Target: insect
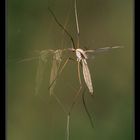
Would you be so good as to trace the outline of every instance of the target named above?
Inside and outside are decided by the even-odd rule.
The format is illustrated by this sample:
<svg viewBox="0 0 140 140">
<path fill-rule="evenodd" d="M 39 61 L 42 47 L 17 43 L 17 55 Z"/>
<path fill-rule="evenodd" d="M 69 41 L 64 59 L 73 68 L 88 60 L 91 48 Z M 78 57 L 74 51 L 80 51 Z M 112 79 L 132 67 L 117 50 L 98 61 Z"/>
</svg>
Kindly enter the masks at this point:
<svg viewBox="0 0 140 140">
<path fill-rule="evenodd" d="M 77 33 L 77 43 L 75 44 L 74 40 L 70 33 L 67 30 L 59 21 L 56 17 L 52 10 L 49 8 L 48 8 L 52 16 L 56 22 L 60 27 L 68 36 L 70 39 L 72 44 L 72 48 L 65 49 L 65 50 L 74 52 L 77 59 L 76 61 L 78 62 L 78 74 L 79 82 L 80 86 L 76 96 L 78 96 L 78 95 L 80 92 L 82 88 L 82 85 L 80 71 L 80 65 L 82 66 L 82 70 L 85 83 L 86 84 L 90 94 L 93 95 L 94 90 L 92 82 L 91 77 L 90 71 L 87 63 L 87 59 L 89 59 L 88 56 L 89 53 L 93 53 L 91 54 L 93 55 L 104 52 L 114 49 L 121 48 L 121 46 L 106 47 L 102 48 L 95 49 L 91 50 L 83 50 L 80 45 L 79 40 L 79 32 L 80 34 L 78 19 L 78 15 L 77 11 L 76 0 L 75 1 L 74 5 L 75 17 Z M 68 58 L 65 63 L 61 71 L 58 75 L 60 75 L 60 74 L 70 59 L 71 58 Z M 50 88 L 55 82 L 54 82 L 57 78 L 50 84 Z"/>
<path fill-rule="evenodd" d="M 76 101 L 76 100 L 81 92 L 82 86 L 83 88 L 82 84 L 80 72 L 80 66 L 82 67 L 82 71 L 85 83 L 87 87 L 90 94 L 93 95 L 94 91 L 93 85 L 92 83 L 90 71 L 88 66 L 87 59 L 89 59 L 88 54 L 96 55 L 96 54 L 108 51 L 114 49 L 121 48 L 121 46 L 106 47 L 102 48 L 95 49 L 91 50 L 85 50 L 81 48 L 79 38 L 79 32 L 80 34 L 78 19 L 78 15 L 77 11 L 76 0 L 75 1 L 74 5 L 75 17 L 77 33 L 77 40 L 76 45 L 73 38 L 69 32 L 67 30 L 59 21 L 56 17 L 52 10 L 49 8 L 48 8 L 53 18 L 58 25 L 67 35 L 70 38 L 72 46 L 71 48 L 68 48 L 62 51 L 71 51 L 75 53 L 77 63 L 78 73 L 79 84 L 80 84 L 78 91 L 76 93 L 70 108 L 67 118 L 67 140 L 69 139 L 69 130 L 70 114 L 74 105 Z M 55 80 L 54 81 L 50 80 L 52 81 L 49 88 L 51 89 L 51 87 L 55 84 L 56 80 L 61 73 L 64 68 L 70 59 L 69 57 L 65 62 L 61 69 L 60 70 L 56 76 L 55 74 L 55 78 L 51 78 Z M 82 97 L 82 98 L 84 106 L 91 123 L 91 124 L 93 128 L 93 124 L 92 119 L 90 115 L 86 106 L 84 98 L 84 93 Z"/>
</svg>

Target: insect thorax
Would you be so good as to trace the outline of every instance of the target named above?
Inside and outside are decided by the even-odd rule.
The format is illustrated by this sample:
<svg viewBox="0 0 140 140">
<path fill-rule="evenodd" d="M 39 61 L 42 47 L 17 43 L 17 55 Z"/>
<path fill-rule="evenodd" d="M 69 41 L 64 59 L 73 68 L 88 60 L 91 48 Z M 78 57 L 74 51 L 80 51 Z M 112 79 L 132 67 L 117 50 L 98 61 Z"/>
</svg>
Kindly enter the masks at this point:
<svg viewBox="0 0 140 140">
<path fill-rule="evenodd" d="M 87 59 L 87 56 L 84 50 L 80 49 L 76 49 L 77 62 L 78 61 L 79 62 L 83 59 Z"/>
</svg>

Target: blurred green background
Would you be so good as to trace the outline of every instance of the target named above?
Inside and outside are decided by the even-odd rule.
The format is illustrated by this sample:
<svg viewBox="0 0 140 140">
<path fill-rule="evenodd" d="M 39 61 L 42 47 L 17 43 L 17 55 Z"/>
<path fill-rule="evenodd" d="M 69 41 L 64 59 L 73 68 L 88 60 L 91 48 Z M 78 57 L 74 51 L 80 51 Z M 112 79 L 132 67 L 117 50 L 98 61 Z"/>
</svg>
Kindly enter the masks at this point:
<svg viewBox="0 0 140 140">
<path fill-rule="evenodd" d="M 36 55 L 35 50 L 66 48 L 71 47 L 69 38 L 65 35 L 55 22 L 47 9 L 49 5 L 63 25 L 64 24 L 76 41 L 76 26 L 74 16 L 74 0 L 26 0 L 22 1 L 16 0 L 8 0 L 7 9 L 7 71 L 7 110 L 7 140 L 64 140 L 66 136 L 66 116 L 61 108 L 53 98 L 49 96 L 48 86 L 51 67 L 51 57 L 48 61 L 46 67 L 43 81 L 39 95 L 35 96 L 34 91 L 38 60 L 29 61 L 22 63 L 16 63 L 24 58 L 32 57 Z M 78 0 L 77 5 L 80 30 L 80 43 L 82 48 L 92 49 L 102 47 L 120 45 L 124 46 L 124 48 L 111 51 L 107 54 L 97 55 L 96 58 L 88 62 L 92 77 L 95 93 L 92 99 L 86 87 L 86 102 L 94 122 L 94 129 L 92 129 L 86 113 L 83 106 L 81 98 L 79 98 L 72 112 L 70 124 L 70 140 L 77 140 L 130 140 L 134 139 L 134 79 L 133 74 L 134 70 L 133 55 L 133 0 Z M 75 62 L 70 62 L 67 66 L 58 80 L 56 85 L 55 92 L 66 108 L 69 108 L 79 84 L 77 74 L 77 67 Z"/>
</svg>

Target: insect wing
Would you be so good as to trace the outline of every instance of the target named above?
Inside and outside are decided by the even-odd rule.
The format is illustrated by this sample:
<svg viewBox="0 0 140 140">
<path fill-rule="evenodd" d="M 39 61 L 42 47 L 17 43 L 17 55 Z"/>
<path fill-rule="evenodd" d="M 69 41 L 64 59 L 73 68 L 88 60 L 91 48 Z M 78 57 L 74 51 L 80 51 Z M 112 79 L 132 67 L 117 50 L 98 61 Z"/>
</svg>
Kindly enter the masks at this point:
<svg viewBox="0 0 140 140">
<path fill-rule="evenodd" d="M 50 51 L 44 50 L 40 52 L 40 54 L 38 62 L 37 72 L 36 77 L 36 81 L 35 94 L 38 94 L 40 87 L 42 83 L 44 73 L 45 67 L 47 60 L 48 56 L 50 53 Z"/>
<path fill-rule="evenodd" d="M 60 69 L 61 62 L 62 50 L 56 50 L 53 56 L 52 66 L 51 70 L 50 81 L 50 86 L 51 84 L 50 89 L 50 95 L 54 94 L 53 93 L 54 88 L 56 84 L 56 80 L 58 73 L 59 67 Z"/>
<path fill-rule="evenodd" d="M 50 75 L 50 85 L 52 86 L 50 87 L 50 95 L 52 95 L 53 94 L 53 90 L 56 84 L 56 80 L 55 80 L 57 75 L 58 67 L 57 67 L 57 60 L 53 58 L 53 61 L 52 61 L 51 75 Z M 52 85 L 51 84 L 52 84 Z"/>
<path fill-rule="evenodd" d="M 83 73 L 85 82 L 88 88 L 90 93 L 93 94 L 93 89 L 91 77 L 89 69 L 87 64 L 86 59 L 82 59 L 82 61 Z"/>
<path fill-rule="evenodd" d="M 37 57 L 32 57 L 30 58 L 26 58 L 19 61 L 16 63 L 21 63 L 34 60 L 39 58 Z"/>
<path fill-rule="evenodd" d="M 42 83 L 43 77 L 45 67 L 45 63 L 47 63 L 41 60 L 43 59 L 39 58 L 38 67 L 37 68 L 36 81 L 35 94 L 38 94 L 40 87 Z"/>
<path fill-rule="evenodd" d="M 112 47 L 107 47 L 99 48 L 92 50 L 86 50 L 85 52 L 87 53 L 88 57 L 93 58 L 94 58 L 94 57 L 96 54 L 105 53 L 111 50 L 119 48 L 124 48 L 121 46 L 114 46 Z"/>
</svg>

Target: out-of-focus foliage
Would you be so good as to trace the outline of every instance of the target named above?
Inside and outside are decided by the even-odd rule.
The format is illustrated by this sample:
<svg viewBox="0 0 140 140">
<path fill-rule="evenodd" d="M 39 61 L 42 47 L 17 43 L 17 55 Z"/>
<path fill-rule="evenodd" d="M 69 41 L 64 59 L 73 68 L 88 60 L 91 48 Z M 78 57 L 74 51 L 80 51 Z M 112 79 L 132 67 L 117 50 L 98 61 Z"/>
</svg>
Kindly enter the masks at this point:
<svg viewBox="0 0 140 140">
<path fill-rule="evenodd" d="M 64 140 L 66 136 L 66 116 L 63 111 L 54 98 L 50 96 L 48 88 L 52 61 L 52 57 L 48 58 L 47 65 L 45 65 L 45 70 L 41 86 L 38 95 L 35 95 L 35 85 L 38 60 L 27 61 L 22 63 L 16 63 L 25 58 L 33 57 L 37 55 L 36 50 L 53 49 L 66 48 L 71 47 L 71 43 L 69 39 L 58 26 L 53 19 L 48 10 L 48 5 L 53 10 L 57 17 L 68 30 L 76 41 L 76 26 L 74 16 L 74 1 L 62 0 L 25 0 L 21 1 L 17 0 L 9 0 L 7 8 L 7 63 L 7 103 L 7 140 Z M 70 139 L 91 140 L 95 139 L 98 140 L 133 140 L 134 133 L 133 124 L 133 94 L 134 92 L 133 87 L 134 83 L 133 78 L 133 0 L 78 0 L 77 5 L 78 9 L 78 13 L 80 33 L 80 40 L 81 48 L 85 48 L 92 49 L 102 47 L 121 45 L 125 47 L 122 49 L 117 49 L 105 54 L 100 55 L 96 55 L 95 59 L 88 61 L 94 87 L 94 98 L 91 97 L 86 86 L 86 103 L 94 121 L 94 129 L 91 128 L 87 115 L 84 110 L 81 97 L 79 98 L 72 112 L 70 123 Z M 58 79 L 54 91 L 55 93 L 60 99 L 66 108 L 69 108 L 75 94 L 79 86 L 77 72 L 77 66 L 74 61 L 70 61 Z"/>
</svg>

